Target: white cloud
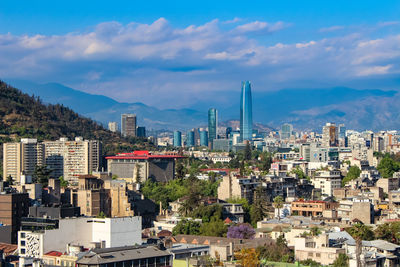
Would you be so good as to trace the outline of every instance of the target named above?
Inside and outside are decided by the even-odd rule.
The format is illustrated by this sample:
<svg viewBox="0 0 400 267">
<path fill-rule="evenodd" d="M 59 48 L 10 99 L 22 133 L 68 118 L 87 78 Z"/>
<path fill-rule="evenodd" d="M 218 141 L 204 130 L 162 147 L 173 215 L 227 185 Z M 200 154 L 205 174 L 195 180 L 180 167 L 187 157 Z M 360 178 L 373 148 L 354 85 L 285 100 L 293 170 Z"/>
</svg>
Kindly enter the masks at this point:
<svg viewBox="0 0 400 267">
<path fill-rule="evenodd" d="M 344 29 L 346 27 L 337 25 L 335 26 L 328 27 L 324 28 L 322 28 L 318 31 L 325 33 L 326 32 L 332 32 Z"/>
<path fill-rule="evenodd" d="M 94 93 L 104 94 L 126 102 L 142 101 L 147 103 L 172 106 L 183 101 L 174 101 L 175 98 L 191 102 L 217 90 L 233 90 L 242 79 L 251 79 L 258 90 L 266 90 L 300 86 L 298 81 L 308 81 L 302 86 L 311 86 L 318 84 L 342 85 L 354 79 L 364 79 L 377 76 L 382 77 L 397 73 L 400 60 L 400 35 L 381 35 L 379 39 L 358 33 L 332 38 L 305 40 L 294 42 L 264 42 L 271 34 L 286 27 L 289 23 L 255 21 L 237 26 L 225 24 L 216 19 L 201 25 L 191 25 L 181 28 L 174 27 L 164 17 L 148 24 L 132 22 L 126 25 L 115 22 L 107 22 L 99 24 L 91 31 L 70 33 L 63 35 L 18 35 L 8 34 L 0 35 L 0 78 L 17 78 L 41 82 L 56 81 Z"/>
</svg>

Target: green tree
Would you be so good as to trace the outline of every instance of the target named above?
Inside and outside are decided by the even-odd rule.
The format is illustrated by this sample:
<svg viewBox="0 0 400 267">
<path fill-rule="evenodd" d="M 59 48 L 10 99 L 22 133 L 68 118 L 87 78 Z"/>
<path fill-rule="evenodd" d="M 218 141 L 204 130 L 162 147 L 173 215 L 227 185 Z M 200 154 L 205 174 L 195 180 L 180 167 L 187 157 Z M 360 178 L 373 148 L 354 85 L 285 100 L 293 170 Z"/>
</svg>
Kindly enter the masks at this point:
<svg viewBox="0 0 400 267">
<path fill-rule="evenodd" d="M 284 200 L 282 196 L 276 196 L 273 201 L 274 203 L 274 207 L 278 209 L 278 219 L 280 219 L 280 209 L 283 208 Z"/>
<path fill-rule="evenodd" d="M 320 235 L 322 233 L 320 229 L 316 226 L 312 227 L 311 226 L 310 231 L 311 235 L 315 237 L 316 236 Z"/>
<path fill-rule="evenodd" d="M 60 182 L 60 186 L 64 188 L 67 188 L 69 184 L 69 182 L 65 180 L 63 176 L 60 176 L 59 178 Z"/>
<path fill-rule="evenodd" d="M 203 223 L 201 227 L 200 228 L 200 234 L 204 236 L 209 236 L 226 237 L 226 236 L 228 229 L 227 225 L 221 220 L 219 219 L 213 219 L 209 222 Z"/>
<path fill-rule="evenodd" d="M 390 156 L 391 155 L 386 154 L 382 160 L 379 163 L 377 168 L 382 177 L 386 178 L 390 178 L 393 177 L 393 173 L 398 171 L 400 167 L 399 168 L 399 163 L 394 161 Z"/>
<path fill-rule="evenodd" d="M 342 181 L 342 184 L 343 186 L 348 182 L 352 180 L 356 179 L 360 177 L 361 171 L 359 167 L 357 166 L 351 166 L 346 176 Z"/>
<path fill-rule="evenodd" d="M 184 219 L 179 222 L 178 223 L 173 229 L 172 234 L 173 232 L 173 235 L 183 234 L 190 235 L 200 235 L 200 231 L 201 225 L 200 223 L 196 221 L 188 220 Z"/>
<path fill-rule="evenodd" d="M 255 191 L 255 195 L 253 203 L 250 208 L 250 214 L 251 222 L 254 227 L 256 227 L 257 222 L 263 220 L 267 213 L 266 207 L 267 203 L 265 192 L 261 186 L 258 186 Z"/>
<path fill-rule="evenodd" d="M 394 243 L 398 245 L 400 244 L 400 222 L 392 222 L 388 223 L 385 223 L 380 225 L 374 230 L 375 238 L 385 240 L 389 242 Z"/>
<path fill-rule="evenodd" d="M 6 180 L 9 185 L 13 185 L 13 179 L 11 175 L 9 175 Z"/>
<path fill-rule="evenodd" d="M 355 239 L 356 243 L 356 253 L 357 267 L 361 267 L 362 266 L 360 257 L 362 250 L 362 240 L 373 240 L 374 238 L 374 234 L 370 227 L 365 225 L 362 223 L 356 223 L 351 227 L 347 228 L 346 231 Z"/>
<path fill-rule="evenodd" d="M 243 159 L 240 164 L 240 171 L 239 169 L 240 176 L 244 176 L 245 174 L 245 163 Z"/>
<path fill-rule="evenodd" d="M 176 169 L 175 167 L 176 174 L 176 178 L 178 179 L 182 179 L 184 178 L 186 173 L 185 168 L 183 165 L 181 160 L 177 160 L 176 163 Z"/>
<path fill-rule="evenodd" d="M 333 263 L 333 267 L 348 267 L 349 265 L 349 258 L 346 254 L 342 253 L 340 253 Z"/>
<path fill-rule="evenodd" d="M 251 160 L 252 156 L 252 152 L 250 142 L 246 142 L 246 145 L 244 151 L 244 159 L 248 161 Z"/>
<path fill-rule="evenodd" d="M 46 165 L 36 165 L 33 176 L 35 182 L 37 182 L 41 183 L 43 187 L 46 187 L 48 185 L 48 181 L 52 172 L 51 168 L 50 170 Z"/>
</svg>

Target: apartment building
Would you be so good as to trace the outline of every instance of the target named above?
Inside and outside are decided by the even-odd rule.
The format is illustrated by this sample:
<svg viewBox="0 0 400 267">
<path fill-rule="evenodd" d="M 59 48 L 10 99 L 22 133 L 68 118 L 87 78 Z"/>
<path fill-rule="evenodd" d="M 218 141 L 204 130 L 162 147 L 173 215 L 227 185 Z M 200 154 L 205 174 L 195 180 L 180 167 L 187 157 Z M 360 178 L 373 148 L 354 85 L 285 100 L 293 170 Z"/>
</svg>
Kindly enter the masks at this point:
<svg viewBox="0 0 400 267">
<path fill-rule="evenodd" d="M 339 201 L 338 213 L 338 217 L 342 218 L 342 223 L 347 224 L 352 224 L 356 220 L 358 220 L 365 224 L 369 224 L 374 223 L 374 205 L 372 204 L 370 199 L 361 197 L 357 197 L 349 199 L 344 199 Z"/>
<path fill-rule="evenodd" d="M 90 173 L 94 171 L 98 171 L 100 167 L 101 153 L 101 145 L 99 141 L 95 140 L 84 140 L 80 137 L 76 137 L 74 141 L 70 141 L 66 138 L 61 138 L 56 141 L 44 141 L 45 153 L 45 162 L 48 167 L 53 170 L 52 176 L 57 178 L 61 176 L 66 180 L 73 184 L 77 184 L 79 175 L 82 175 Z"/>
<path fill-rule="evenodd" d="M 338 205 L 339 204 L 335 202 L 321 201 L 316 201 L 308 200 L 310 201 L 302 200 L 298 200 L 291 203 L 291 212 L 301 216 L 310 216 L 314 217 L 323 216 L 324 211 L 337 209 Z"/>
<path fill-rule="evenodd" d="M 339 254 L 347 252 L 344 248 L 336 247 L 330 247 L 329 235 L 325 233 L 318 236 L 300 236 L 296 237 L 294 241 L 295 253 L 295 258 L 299 261 L 303 261 L 309 259 L 313 260 L 321 264 L 326 265 L 331 265 L 339 255 Z"/>
<path fill-rule="evenodd" d="M 3 150 L 3 177 L 8 178 L 10 175 L 15 182 L 20 183 L 21 181 L 21 175 L 30 176 L 34 174 L 35 166 L 43 164 L 44 158 L 44 148 L 42 143 L 38 143 L 36 139 L 31 139 L 23 138 L 20 142 L 4 143 Z"/>
<path fill-rule="evenodd" d="M 57 178 L 61 176 L 66 180 L 73 184 L 78 184 L 78 175 L 87 174 L 99 170 L 101 158 L 101 145 L 99 141 L 95 140 L 84 140 L 80 137 L 76 137 L 74 141 L 70 141 L 66 138 L 61 138 L 56 141 L 46 141 L 41 143 L 34 139 L 23 139 L 19 142 L 9 143 L 4 143 L 3 156 L 3 177 L 7 177 L 11 176 L 16 183 L 24 183 L 21 179 L 22 176 L 28 178 L 33 176 L 36 166 L 46 164 L 52 171 L 51 176 Z"/>
<path fill-rule="evenodd" d="M 320 171 L 316 172 L 315 177 L 312 178 L 312 183 L 316 189 L 321 189 L 322 195 L 328 196 L 332 196 L 333 194 L 333 190 L 341 187 L 341 174 L 339 170 L 333 170 L 329 171 Z"/>
<path fill-rule="evenodd" d="M 29 197 L 27 193 L 11 193 L 7 194 L 0 194 L 0 225 L 12 226 L 8 227 L 6 232 L 1 232 L 0 240 L 11 240 L 12 244 L 17 242 L 17 233 L 20 228 L 21 224 L 21 218 L 28 216 L 29 212 L 29 206 L 30 202 Z"/>
<path fill-rule="evenodd" d="M 218 190 L 218 199 L 225 200 L 232 198 L 245 198 L 251 203 L 253 200 L 254 192 L 255 188 L 261 183 L 254 181 L 256 180 L 252 178 L 242 177 L 237 177 L 232 174 L 228 175 L 223 177 L 223 178 L 219 185 Z"/>
</svg>

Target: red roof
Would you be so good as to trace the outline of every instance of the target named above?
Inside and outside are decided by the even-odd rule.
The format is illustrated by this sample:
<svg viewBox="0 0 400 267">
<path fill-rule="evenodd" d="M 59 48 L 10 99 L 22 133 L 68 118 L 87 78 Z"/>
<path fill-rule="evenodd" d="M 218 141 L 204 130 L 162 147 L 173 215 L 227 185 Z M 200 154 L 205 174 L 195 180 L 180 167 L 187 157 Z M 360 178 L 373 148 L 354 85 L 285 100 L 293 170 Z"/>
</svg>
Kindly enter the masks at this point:
<svg viewBox="0 0 400 267">
<path fill-rule="evenodd" d="M 58 257 L 62 255 L 63 255 L 63 253 L 56 251 L 51 251 L 45 254 L 47 256 L 51 256 Z"/>
<path fill-rule="evenodd" d="M 18 245 L 5 243 L 0 243 L 0 250 L 4 250 L 3 251 L 6 256 L 11 254 L 13 253 L 18 249 Z"/>
<path fill-rule="evenodd" d="M 109 156 L 105 158 L 108 159 L 157 159 L 164 158 L 171 159 L 180 158 L 184 158 L 184 156 L 178 155 L 176 153 L 164 154 L 152 154 L 151 152 L 147 151 L 135 151 L 131 153 L 120 153 L 114 156 Z"/>
</svg>

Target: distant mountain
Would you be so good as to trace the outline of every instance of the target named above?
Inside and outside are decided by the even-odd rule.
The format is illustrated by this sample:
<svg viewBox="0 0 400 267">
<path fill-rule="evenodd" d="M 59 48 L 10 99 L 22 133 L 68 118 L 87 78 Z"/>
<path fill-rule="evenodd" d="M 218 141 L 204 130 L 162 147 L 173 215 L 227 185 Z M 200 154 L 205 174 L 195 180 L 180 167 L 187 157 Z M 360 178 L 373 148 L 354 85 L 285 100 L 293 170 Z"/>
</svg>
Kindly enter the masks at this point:
<svg viewBox="0 0 400 267">
<path fill-rule="evenodd" d="M 303 129 L 320 130 L 323 124 L 328 121 L 344 123 L 350 128 L 361 130 L 366 128 L 376 130 L 389 128 L 394 129 L 400 129 L 400 122 L 397 118 L 400 108 L 395 104 L 399 97 L 396 91 L 387 91 L 376 89 L 359 90 L 345 87 L 335 87 L 333 88 L 309 89 L 286 89 L 270 92 L 260 92 L 253 89 L 253 117 L 254 121 L 264 125 L 263 128 L 278 128 L 281 124 L 286 122 L 293 123 L 296 129 Z M 225 92 L 217 92 L 206 101 L 194 103 L 189 109 L 169 109 L 163 110 L 140 103 L 121 103 L 105 96 L 89 94 L 56 83 L 42 84 L 37 84 L 25 81 L 9 80 L 11 84 L 19 88 L 24 92 L 40 96 L 46 103 L 59 103 L 69 107 L 83 115 L 105 124 L 109 121 L 120 121 L 121 113 L 136 113 L 138 117 L 138 124 L 155 129 L 178 129 L 185 130 L 207 124 L 207 111 L 209 107 L 216 107 L 219 111 L 220 121 L 238 120 L 239 114 L 239 93 Z"/>
<path fill-rule="evenodd" d="M 57 83 L 37 84 L 28 81 L 20 80 L 7 80 L 8 83 L 18 88 L 29 95 L 39 96 L 44 102 L 54 104 L 61 104 L 70 108 L 83 115 L 99 122 L 106 126 L 109 121 L 115 121 L 120 122 L 121 113 L 133 113 L 137 114 L 139 125 L 143 125 L 149 128 L 160 129 L 184 129 L 199 125 L 207 121 L 207 113 L 198 111 L 191 109 L 169 109 L 163 110 L 140 103 L 120 103 L 106 96 L 90 94 L 67 87 Z"/>
</svg>

